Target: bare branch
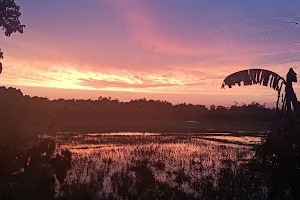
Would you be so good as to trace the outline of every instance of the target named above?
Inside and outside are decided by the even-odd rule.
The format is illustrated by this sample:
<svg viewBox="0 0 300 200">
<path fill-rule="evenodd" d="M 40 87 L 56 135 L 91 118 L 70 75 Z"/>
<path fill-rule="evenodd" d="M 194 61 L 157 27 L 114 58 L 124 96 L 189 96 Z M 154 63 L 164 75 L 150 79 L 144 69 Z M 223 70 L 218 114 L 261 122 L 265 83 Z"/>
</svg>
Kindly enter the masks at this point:
<svg viewBox="0 0 300 200">
<path fill-rule="evenodd" d="M 297 22 L 292 21 L 289 21 L 285 22 L 279 22 L 275 24 L 267 30 L 267 31 L 264 36 L 264 39 L 272 29 L 277 26 L 281 24 L 294 24 L 295 25 L 289 32 L 289 33 L 298 25 L 300 24 Z"/>
<path fill-rule="evenodd" d="M 291 33 L 294 28 L 295 30 L 295 27 L 299 24 L 295 24 L 290 30 L 288 33 L 289 35 Z"/>
</svg>

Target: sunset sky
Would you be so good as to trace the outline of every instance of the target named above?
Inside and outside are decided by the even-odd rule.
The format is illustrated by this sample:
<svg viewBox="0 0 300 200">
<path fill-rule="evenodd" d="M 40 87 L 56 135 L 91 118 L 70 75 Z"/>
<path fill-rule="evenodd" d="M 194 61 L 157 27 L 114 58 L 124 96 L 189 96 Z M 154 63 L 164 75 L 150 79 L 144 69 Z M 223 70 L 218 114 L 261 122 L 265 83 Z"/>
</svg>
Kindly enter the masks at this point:
<svg viewBox="0 0 300 200">
<path fill-rule="evenodd" d="M 300 0 L 253 0 L 249 1 L 233 0 L 106 0 L 18 0 L 22 13 L 21 20 L 26 26 L 23 34 L 14 34 L 8 38 L 1 34 L 1 48 L 4 52 L 3 71 L 0 77 L 1 85 L 21 88 L 24 94 L 34 95 L 52 98 L 96 98 L 100 96 L 109 96 L 126 101 L 136 98 L 148 98 L 168 100 L 174 103 L 184 102 L 199 104 L 231 104 L 235 102 L 246 102 L 257 101 L 271 105 L 276 101 L 277 92 L 261 86 L 236 88 L 220 90 L 223 79 L 228 75 L 239 70 L 253 68 L 262 68 L 272 70 L 285 77 L 290 67 L 300 74 L 300 43 L 290 43 L 300 41 L 300 25 L 291 30 L 294 24 L 281 24 L 275 27 L 264 37 L 269 28 L 279 22 L 295 21 L 300 22 Z M 300 96 L 300 84 L 295 84 L 295 90 Z"/>
</svg>

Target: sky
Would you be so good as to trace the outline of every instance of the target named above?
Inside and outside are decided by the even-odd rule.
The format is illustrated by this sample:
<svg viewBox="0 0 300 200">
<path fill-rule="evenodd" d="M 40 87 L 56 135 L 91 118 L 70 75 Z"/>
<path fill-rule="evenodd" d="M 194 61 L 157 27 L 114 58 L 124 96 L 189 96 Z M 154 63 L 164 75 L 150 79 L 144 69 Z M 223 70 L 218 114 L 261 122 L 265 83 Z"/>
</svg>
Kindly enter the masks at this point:
<svg viewBox="0 0 300 200">
<path fill-rule="evenodd" d="M 235 102 L 244 103 L 255 101 L 272 105 L 277 99 L 276 91 L 262 86 L 240 87 L 220 89 L 224 78 L 234 72 L 245 69 L 254 68 L 269 69 L 285 77 L 290 67 L 300 74 L 300 42 L 300 27 L 289 23 L 279 24 L 266 33 L 275 23 L 292 21 L 300 22 L 300 0 L 254 0 L 250 1 L 230 0 L 150 0 L 28 0 L 24 1 L 18 0 L 16 2 L 21 8 L 21 22 L 26 25 L 24 34 L 14 34 L 10 37 L 5 37 L 4 32 L 0 36 L 0 46 L 4 53 L 3 71 L 0 77 L 0 85 L 21 88 L 24 94 L 54 98 L 72 98 L 95 99 L 99 96 L 109 96 L 125 101 L 138 98 L 164 99 L 175 104 L 183 102 L 208 105 L 213 104 L 229 105 Z M 296 94 L 300 94 L 300 87 L 295 83 Z"/>
</svg>

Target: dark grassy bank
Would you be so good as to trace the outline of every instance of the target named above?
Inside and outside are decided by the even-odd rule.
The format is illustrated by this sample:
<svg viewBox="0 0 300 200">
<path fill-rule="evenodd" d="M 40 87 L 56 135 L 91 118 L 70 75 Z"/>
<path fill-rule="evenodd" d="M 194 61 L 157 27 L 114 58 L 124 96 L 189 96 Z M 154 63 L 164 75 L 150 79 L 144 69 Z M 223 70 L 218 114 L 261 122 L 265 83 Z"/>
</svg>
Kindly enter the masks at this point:
<svg viewBox="0 0 300 200">
<path fill-rule="evenodd" d="M 95 132 L 101 133 L 122 132 L 142 132 L 165 133 L 220 133 L 224 132 L 231 133 L 241 132 L 254 133 L 270 131 L 271 129 L 272 123 L 268 122 L 243 122 L 239 121 L 231 122 L 197 122 L 162 120 L 85 120 L 65 119 L 58 122 L 54 128 L 54 132 L 80 132 L 84 133 Z"/>
</svg>

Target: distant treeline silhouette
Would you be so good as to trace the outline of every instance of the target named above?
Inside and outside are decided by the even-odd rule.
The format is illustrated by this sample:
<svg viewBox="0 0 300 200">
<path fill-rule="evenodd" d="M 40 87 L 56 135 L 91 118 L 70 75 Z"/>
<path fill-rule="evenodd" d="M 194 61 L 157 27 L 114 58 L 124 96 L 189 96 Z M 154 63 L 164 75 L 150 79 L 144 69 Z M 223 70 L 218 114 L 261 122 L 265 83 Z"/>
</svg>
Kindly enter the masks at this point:
<svg viewBox="0 0 300 200">
<path fill-rule="evenodd" d="M 52 100 L 42 97 L 32 97 L 25 95 L 19 90 L 9 87 L 10 88 L 0 87 L 0 98 L 1 118 L 6 117 L 1 122 L 12 120 L 22 122 L 31 120 L 31 124 L 39 126 L 47 122 L 50 127 L 54 116 L 56 121 L 66 119 L 86 120 L 90 119 L 97 120 L 183 120 L 206 121 L 231 121 L 229 120 L 269 122 L 275 120 L 275 109 L 267 107 L 256 102 L 240 105 L 236 104 L 229 107 L 211 105 L 209 108 L 204 105 L 196 105 L 183 103 L 174 105 L 169 102 L 160 100 L 135 99 L 128 102 L 122 102 L 117 99 L 113 99 L 109 97 L 100 97 L 96 100 L 70 99 L 62 99 Z M 11 116 L 10 120 L 7 116 Z"/>
</svg>

